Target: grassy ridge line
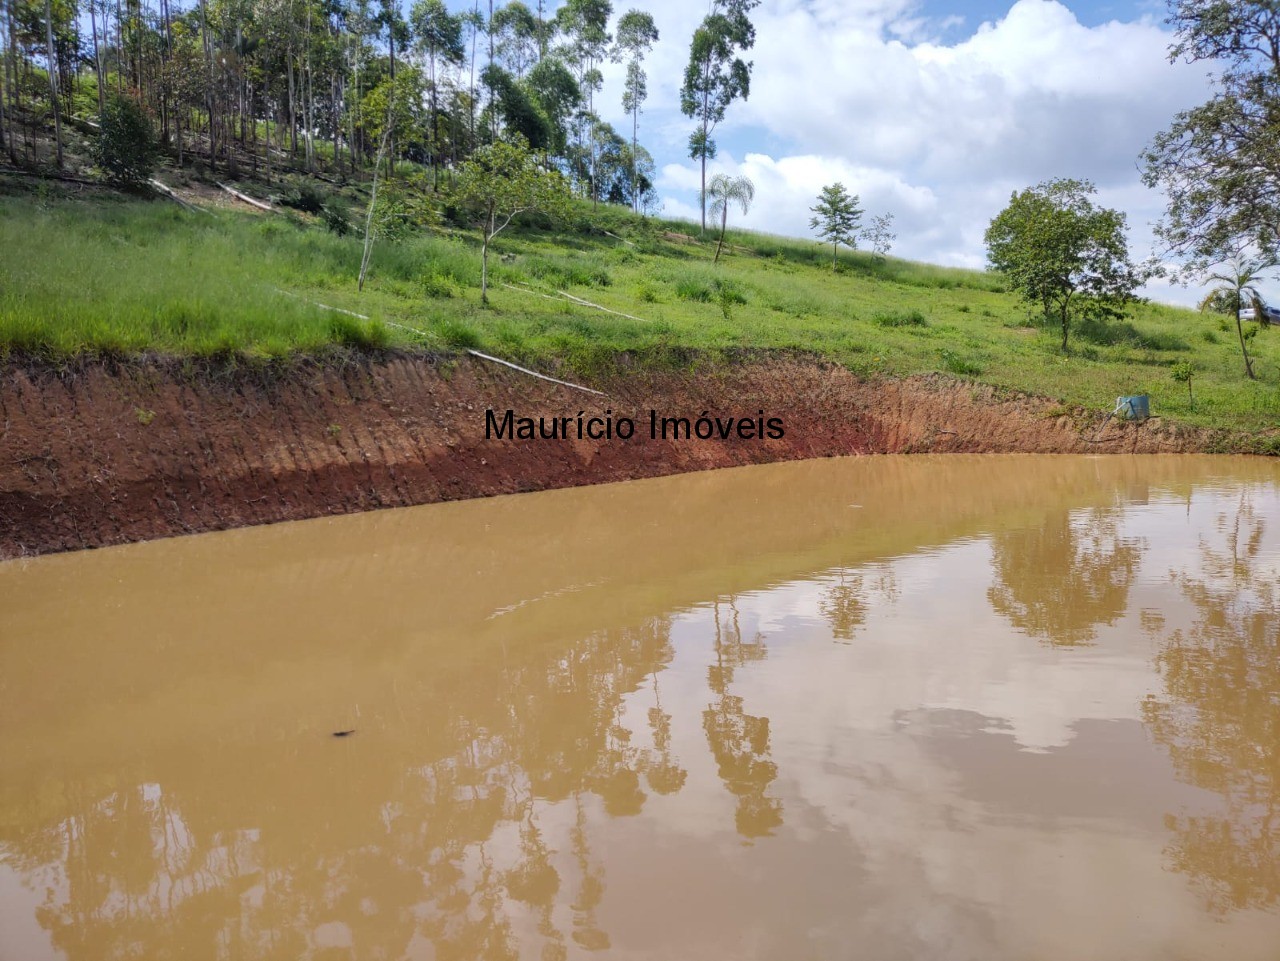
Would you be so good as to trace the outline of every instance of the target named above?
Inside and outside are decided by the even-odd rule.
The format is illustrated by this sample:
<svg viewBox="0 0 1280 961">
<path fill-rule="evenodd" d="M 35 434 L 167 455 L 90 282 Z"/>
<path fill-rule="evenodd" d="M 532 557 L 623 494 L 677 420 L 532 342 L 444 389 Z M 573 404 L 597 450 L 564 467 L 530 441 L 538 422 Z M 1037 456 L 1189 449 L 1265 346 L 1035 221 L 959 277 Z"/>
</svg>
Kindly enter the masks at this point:
<svg viewBox="0 0 1280 961">
<path fill-rule="evenodd" d="M 1151 393 L 1156 413 L 1199 424 L 1253 430 L 1274 427 L 1280 414 L 1280 331 L 1263 331 L 1254 341 L 1261 381 L 1245 381 L 1233 330 L 1221 330 L 1225 319 L 1158 305 L 1140 305 L 1124 324 L 1080 326 L 1070 357 L 1059 354 L 1055 332 L 1030 328 L 1028 311 L 991 274 L 845 254 L 839 274 L 830 270 L 829 249 L 810 242 L 731 230 L 729 240 L 738 248 L 712 267 L 712 248 L 667 235 L 692 229 L 685 223 L 639 220 L 617 210 L 580 211 L 595 227 L 553 234 L 532 229 L 500 238 L 493 281 L 530 285 L 549 294 L 559 289 L 619 312 L 646 318 L 638 321 L 497 286 L 492 311 L 479 307 L 479 243 L 467 233 L 428 233 L 377 245 L 365 293 L 355 293 L 361 242 L 290 218 L 221 211 L 212 216 L 185 212 L 172 204 L 11 196 L 0 200 L 0 352 L 62 358 L 91 353 L 119 355 L 158 350 L 185 355 L 265 359 L 333 345 L 447 350 L 471 347 L 521 362 L 586 373 L 612 362 L 620 351 L 661 358 L 763 349 L 810 350 L 865 374 L 901 375 L 937 371 L 1049 396 L 1095 409 L 1109 408 L 1118 394 Z M 1190 410 L 1185 386 L 1171 380 L 1170 366 L 1185 359 L 1195 364 L 1196 410 Z M 371 316 L 369 323 L 312 305 L 316 301 Z"/>
</svg>

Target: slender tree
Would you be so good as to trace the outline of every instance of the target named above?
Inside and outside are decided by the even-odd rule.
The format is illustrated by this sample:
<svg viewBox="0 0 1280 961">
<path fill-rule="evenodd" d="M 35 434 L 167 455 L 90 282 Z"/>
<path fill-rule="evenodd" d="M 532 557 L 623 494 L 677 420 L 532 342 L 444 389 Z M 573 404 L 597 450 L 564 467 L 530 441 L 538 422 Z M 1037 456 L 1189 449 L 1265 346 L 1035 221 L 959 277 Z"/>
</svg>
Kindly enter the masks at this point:
<svg viewBox="0 0 1280 961">
<path fill-rule="evenodd" d="M 437 186 L 439 185 L 440 149 L 441 140 L 439 127 L 440 113 L 438 93 L 439 87 L 438 68 L 440 64 L 461 65 L 465 56 L 462 34 L 462 19 L 449 13 L 442 0 L 417 0 L 412 9 L 410 19 L 417 47 L 427 58 L 430 107 L 431 143 L 430 155 Z"/>
<path fill-rule="evenodd" d="M 554 217 L 563 215 L 568 209 L 569 195 L 559 173 L 541 170 L 527 146 L 517 138 L 512 141 L 499 141 L 481 148 L 460 169 L 454 194 L 458 201 L 476 210 L 479 215 L 482 233 L 482 303 L 487 304 L 487 257 L 492 240 L 521 213 L 538 210 Z"/>
<path fill-rule="evenodd" d="M 711 11 L 694 33 L 681 92 L 681 109 L 685 115 L 696 120 L 697 126 L 689 140 L 690 157 L 701 162 L 702 231 L 706 229 L 708 187 L 706 176 L 707 160 L 715 158 L 717 150 L 712 133 L 725 116 L 728 106 L 736 99 L 749 97 L 751 63 L 743 60 L 740 54 L 754 46 L 755 29 L 747 14 L 759 5 L 759 0 L 713 0 Z"/>
<path fill-rule="evenodd" d="M 892 230 L 894 215 L 890 212 L 873 217 L 868 227 L 863 230 L 862 236 L 870 246 L 877 258 L 882 259 L 886 257 L 896 237 Z"/>
<path fill-rule="evenodd" d="M 578 119 L 579 141 L 587 140 L 586 149 L 588 153 L 587 176 L 593 201 L 598 200 L 596 158 L 594 94 L 601 87 L 603 79 L 598 66 L 606 55 L 612 38 L 607 28 L 613 5 L 607 0 L 568 0 L 556 13 L 556 24 L 569 41 L 561 51 L 575 70 L 580 90 L 586 99 L 585 111 L 580 111 Z M 581 131 L 586 127 L 588 138 L 583 138 Z"/>
<path fill-rule="evenodd" d="M 647 98 L 647 78 L 642 66 L 643 59 L 660 37 L 651 15 L 633 8 L 623 15 L 618 24 L 614 56 L 615 62 L 626 62 L 626 76 L 622 103 L 623 109 L 631 113 L 633 124 L 631 143 L 631 196 L 633 210 L 639 212 L 639 192 L 636 188 L 637 177 L 636 162 L 638 151 L 638 117 L 643 103 Z"/>
<path fill-rule="evenodd" d="M 61 125 L 61 108 L 57 85 L 58 68 L 53 39 L 53 20 L 51 0 L 45 0 L 44 6 L 45 16 L 47 68 L 50 93 L 50 103 L 53 113 L 55 128 L 56 162 L 59 171 L 64 167 L 63 144 Z"/>
</svg>

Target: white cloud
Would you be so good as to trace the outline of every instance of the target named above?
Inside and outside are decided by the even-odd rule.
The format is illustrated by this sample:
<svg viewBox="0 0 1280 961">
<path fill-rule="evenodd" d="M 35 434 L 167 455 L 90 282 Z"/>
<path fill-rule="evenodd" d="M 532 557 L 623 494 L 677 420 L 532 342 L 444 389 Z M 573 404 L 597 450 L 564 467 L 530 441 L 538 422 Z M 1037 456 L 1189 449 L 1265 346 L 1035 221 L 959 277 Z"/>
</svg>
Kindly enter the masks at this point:
<svg viewBox="0 0 1280 961">
<path fill-rule="evenodd" d="M 808 208 L 822 185 L 838 180 L 860 195 L 868 212 L 893 211 L 902 256 L 953 265 L 980 266 L 984 262 L 983 231 L 1013 191 L 1059 175 L 1092 179 L 1106 202 L 1127 211 L 1136 255 L 1150 253 L 1150 225 L 1163 211 L 1163 198 L 1139 183 L 1138 153 L 1177 111 L 1207 99 L 1210 92 L 1200 69 L 1167 62 L 1170 34 L 1149 18 L 1087 27 L 1058 0 L 1018 0 L 1000 19 L 963 31 L 954 15 L 930 21 L 911 0 L 769 0 L 752 14 L 757 29 L 751 97 L 733 105 L 715 135 L 722 149 L 714 168 L 747 173 L 757 184 L 757 199 L 751 215 L 738 223 L 772 232 L 808 236 Z M 640 129 L 662 172 L 659 187 L 669 212 L 696 213 L 698 174 L 685 149 L 692 123 L 677 110 L 689 35 L 706 11 L 701 4 L 656 0 L 649 4 L 663 38 L 647 60 L 650 96 Z M 610 65 L 598 104 L 610 121 L 621 124 L 621 66 Z M 1190 302 L 1195 293 L 1160 290 L 1159 294 Z M 944 33 L 960 37 L 950 44 L 935 38 Z"/>
</svg>

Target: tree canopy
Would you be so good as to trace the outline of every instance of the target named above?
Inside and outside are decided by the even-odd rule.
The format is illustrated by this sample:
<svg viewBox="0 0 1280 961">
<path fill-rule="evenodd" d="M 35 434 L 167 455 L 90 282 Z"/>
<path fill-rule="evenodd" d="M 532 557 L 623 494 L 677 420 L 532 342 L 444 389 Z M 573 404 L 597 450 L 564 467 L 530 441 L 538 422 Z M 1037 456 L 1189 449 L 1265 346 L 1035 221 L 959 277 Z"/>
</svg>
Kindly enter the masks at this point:
<svg viewBox="0 0 1280 961">
<path fill-rule="evenodd" d="M 1136 289 L 1150 277 L 1150 271 L 1136 267 L 1129 259 L 1126 237 L 1126 218 L 1120 211 L 1095 205 L 1091 198 L 1096 192 L 1091 182 L 1069 179 L 1055 179 L 1013 194 L 1009 204 L 991 223 L 985 235 L 990 265 L 1008 278 L 1012 287 L 1028 301 L 1042 307 L 1047 318 L 1055 312 L 1061 325 L 1063 352 L 1067 350 L 1072 310 L 1083 307 L 1112 310 L 1132 297 Z"/>
<path fill-rule="evenodd" d="M 560 216 L 567 210 L 569 199 L 568 189 L 559 173 L 541 169 L 526 143 L 518 139 L 497 142 L 480 148 L 460 168 L 454 195 L 459 202 L 472 208 L 478 213 L 483 236 L 482 253 L 482 302 L 487 303 L 487 258 L 491 241 L 520 214 L 537 210 L 552 216 Z"/>
<path fill-rule="evenodd" d="M 832 270 L 836 270 L 838 246 L 842 244 L 856 250 L 858 230 L 863 211 L 858 207 L 859 195 L 850 195 L 842 183 L 837 182 L 823 187 L 816 203 L 810 210 L 815 214 L 810 220 L 810 228 L 816 230 L 824 242 L 830 242 L 832 246 Z"/>
<path fill-rule="evenodd" d="M 1169 253 L 1184 259 L 1188 274 L 1199 277 L 1218 264 L 1253 249 L 1272 256 L 1280 250 L 1280 65 L 1280 7 L 1272 0 L 1179 0 L 1167 22 L 1177 30 L 1177 38 L 1170 50 L 1170 59 L 1210 63 L 1221 69 L 1215 95 L 1206 103 L 1176 115 L 1169 129 L 1159 134 L 1144 153 L 1144 182 L 1167 193 L 1168 210 L 1157 231 Z"/>
</svg>

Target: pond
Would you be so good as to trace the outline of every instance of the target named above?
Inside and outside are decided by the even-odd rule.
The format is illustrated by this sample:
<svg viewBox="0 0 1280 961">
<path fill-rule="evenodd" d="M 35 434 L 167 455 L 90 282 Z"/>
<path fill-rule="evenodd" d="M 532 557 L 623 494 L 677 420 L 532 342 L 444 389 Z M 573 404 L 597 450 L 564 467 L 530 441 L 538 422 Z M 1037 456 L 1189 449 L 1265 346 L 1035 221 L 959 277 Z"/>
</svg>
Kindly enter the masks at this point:
<svg viewBox="0 0 1280 961">
<path fill-rule="evenodd" d="M 1275 959 L 1280 933 L 1280 467 L 1274 461 L 1208 457 L 920 456 L 809 461 L 309 521 L 0 564 L 0 958 L 416 958 L 1002 959 Z"/>
</svg>

